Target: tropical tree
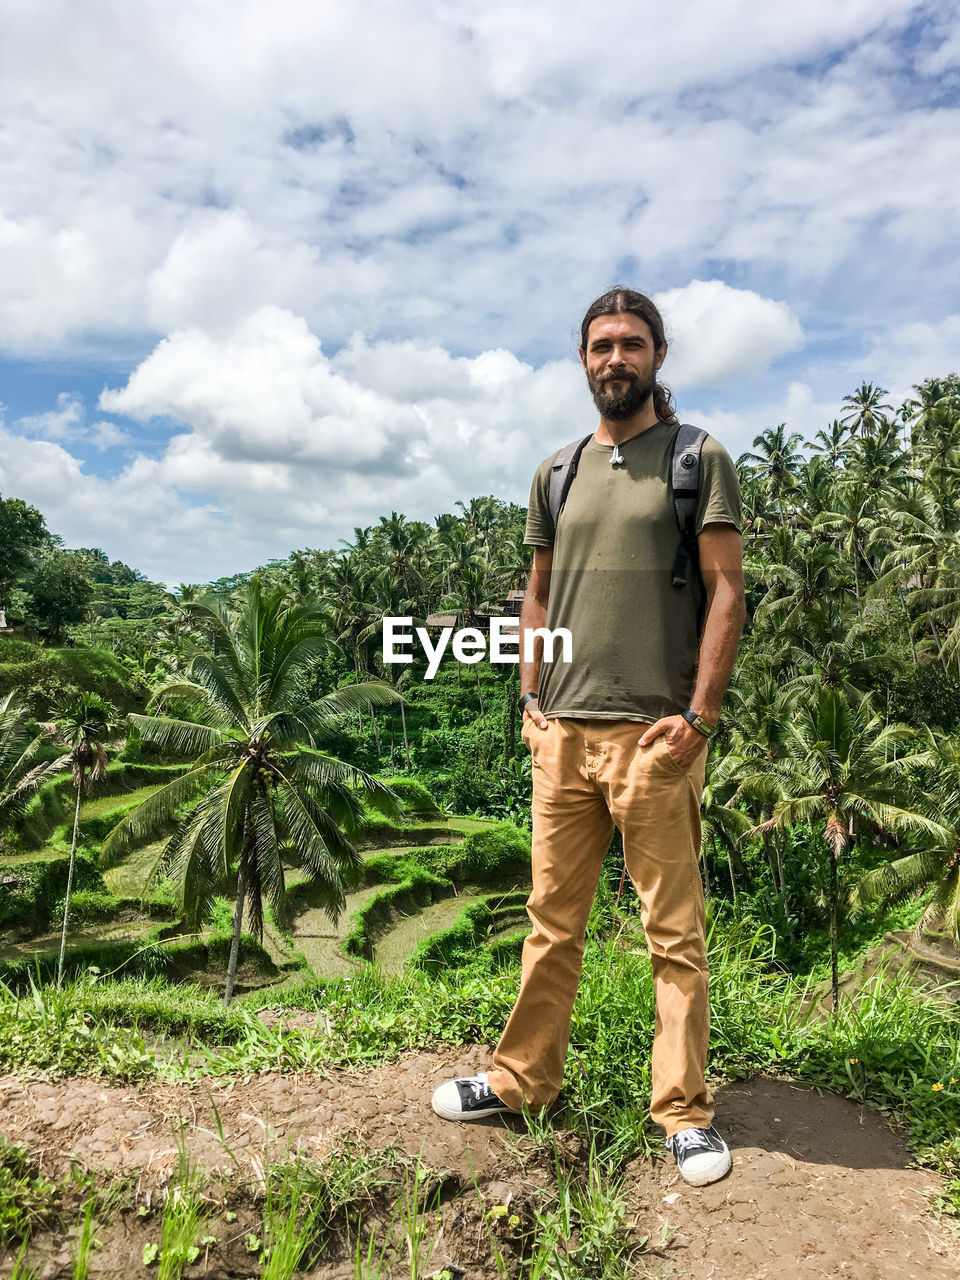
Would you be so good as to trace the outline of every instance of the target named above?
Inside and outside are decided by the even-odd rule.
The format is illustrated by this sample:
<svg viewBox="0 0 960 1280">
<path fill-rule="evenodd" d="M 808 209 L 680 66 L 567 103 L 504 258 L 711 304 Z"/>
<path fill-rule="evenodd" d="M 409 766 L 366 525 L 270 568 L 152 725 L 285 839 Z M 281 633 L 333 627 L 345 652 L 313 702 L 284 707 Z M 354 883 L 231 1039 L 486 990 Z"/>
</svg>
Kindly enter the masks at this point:
<svg viewBox="0 0 960 1280">
<path fill-rule="evenodd" d="M 177 828 L 162 851 L 152 875 L 165 867 L 176 885 L 186 926 L 196 928 L 216 893 L 234 884 L 233 930 L 226 977 L 225 1002 L 232 1000 L 245 911 L 253 934 L 262 939 L 264 898 L 281 919 L 285 904 L 285 861 L 302 867 L 320 892 L 321 904 L 335 920 L 344 904 L 346 885 L 356 877 L 361 861 L 348 836 L 357 830 L 363 815 L 362 799 L 388 814 L 397 811 L 391 791 L 369 774 L 318 749 L 356 708 L 397 701 L 397 694 L 381 683 L 352 684 L 315 698 L 308 691 L 316 659 L 329 644 L 321 610 L 285 601 L 283 587 L 265 593 L 255 576 L 236 605 L 211 597 L 190 606 L 212 640 L 210 650 L 193 656 L 186 679 L 169 683 L 151 701 L 157 713 L 129 717 L 142 739 L 169 751 L 198 756 L 189 771 L 145 800 L 116 827 L 104 844 L 103 857 L 115 857 L 128 843 L 146 839 L 182 812 Z"/>
<path fill-rule="evenodd" d="M 960 949 L 960 739 L 953 735 L 939 733 L 925 726 L 920 732 L 920 803 L 935 795 L 937 817 L 948 825 L 949 839 L 943 843 L 927 843 L 922 847 L 900 851 L 897 856 L 864 874 L 856 884 L 850 901 L 855 911 L 878 905 L 885 906 L 898 902 L 930 885 L 937 887 L 917 930 L 918 935 L 934 929 L 950 938 L 955 948 Z"/>
<path fill-rule="evenodd" d="M 848 437 L 849 431 L 847 424 L 838 419 L 833 419 L 826 429 L 816 432 L 814 440 L 806 442 L 814 453 L 825 456 L 834 467 L 838 466 L 844 455 L 844 448 Z"/>
<path fill-rule="evenodd" d="M 853 394 L 843 397 L 843 403 L 848 410 L 841 419 L 854 432 L 859 431 L 863 437 L 874 432 L 887 421 L 887 415 L 894 413 L 892 405 L 883 401 L 883 397 L 887 394 L 887 390 L 881 386 L 863 382 Z"/>
<path fill-rule="evenodd" d="M 771 499 L 779 505 L 781 514 L 785 516 L 785 497 L 795 485 L 795 478 L 802 462 L 798 449 L 803 437 L 798 433 L 787 433 L 786 424 L 781 423 L 777 427 L 766 430 L 754 438 L 753 447 L 759 452 L 742 454 L 738 461 L 743 466 L 750 465 L 767 484 Z"/>
<path fill-rule="evenodd" d="M 96 693 L 84 691 L 55 709 L 55 721 L 59 735 L 69 750 L 66 759 L 70 766 L 76 795 L 71 847 L 62 926 L 58 971 L 58 985 L 63 980 L 70 905 L 78 841 L 81 796 L 89 793 L 94 784 L 102 780 L 106 773 L 107 761 L 105 742 L 114 731 L 120 718 L 115 708 Z"/>
<path fill-rule="evenodd" d="M 916 751 L 899 751 L 912 738 L 912 730 L 901 724 L 886 724 L 865 697 L 851 700 L 835 689 L 821 689 L 798 703 L 795 718 L 788 724 L 789 754 L 775 763 L 771 770 L 781 793 L 771 817 L 751 831 L 789 827 L 800 822 L 819 833 L 828 856 L 828 902 L 833 1010 L 839 1007 L 838 942 L 839 909 L 838 867 L 858 834 L 899 837 L 921 831 L 936 841 L 949 838 L 946 828 L 930 815 L 930 804 L 917 805 L 910 797 L 909 786 L 922 758 Z M 741 785 L 746 793 L 769 784 L 769 776 L 746 776 Z"/>
<path fill-rule="evenodd" d="M 22 813 L 29 799 L 43 783 L 64 769 L 69 761 L 65 754 L 52 760 L 45 759 L 44 750 L 47 740 L 47 734 L 31 732 L 27 712 L 14 702 L 14 692 L 0 700 L 0 832 Z"/>
</svg>

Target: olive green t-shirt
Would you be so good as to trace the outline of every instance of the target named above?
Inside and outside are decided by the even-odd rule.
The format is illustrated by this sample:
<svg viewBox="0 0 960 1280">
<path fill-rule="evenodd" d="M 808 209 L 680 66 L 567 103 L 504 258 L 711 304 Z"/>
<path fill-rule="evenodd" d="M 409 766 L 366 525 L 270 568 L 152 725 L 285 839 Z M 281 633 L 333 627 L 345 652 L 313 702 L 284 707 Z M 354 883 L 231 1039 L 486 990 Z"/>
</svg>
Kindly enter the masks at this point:
<svg viewBox="0 0 960 1280">
<path fill-rule="evenodd" d="M 554 547 L 547 616 L 547 628 L 567 627 L 572 637 L 572 661 L 562 662 L 559 644 L 554 646 L 554 661 L 541 663 L 538 702 L 547 717 L 622 719 L 650 722 L 688 707 L 694 690 L 698 661 L 697 614 L 702 587 L 691 570 L 687 587 L 673 588 L 670 578 L 680 537 L 669 481 L 672 443 L 678 427 L 660 422 L 619 446 L 623 465 L 611 466 L 613 447 L 590 441 L 584 449 L 555 531 L 548 504 L 549 483 L 554 454 L 539 466 L 531 488 L 525 536 L 526 545 Z M 715 522 L 741 528 L 740 492 L 735 466 L 719 441 L 707 436 L 702 448 L 696 532 Z"/>
</svg>

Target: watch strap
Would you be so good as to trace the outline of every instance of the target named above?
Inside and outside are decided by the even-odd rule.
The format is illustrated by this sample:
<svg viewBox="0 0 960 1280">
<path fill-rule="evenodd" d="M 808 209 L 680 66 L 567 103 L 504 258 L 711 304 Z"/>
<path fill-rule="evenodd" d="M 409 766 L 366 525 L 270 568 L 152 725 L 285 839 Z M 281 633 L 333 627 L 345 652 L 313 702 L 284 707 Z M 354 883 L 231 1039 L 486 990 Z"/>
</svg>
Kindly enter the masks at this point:
<svg viewBox="0 0 960 1280">
<path fill-rule="evenodd" d="M 538 694 L 535 692 L 529 692 L 519 697 L 518 706 L 521 715 L 522 715 L 528 702 L 538 699 Z"/>
<path fill-rule="evenodd" d="M 686 708 L 680 713 L 683 719 L 687 722 L 705 737 L 709 739 L 713 734 L 715 726 L 710 724 L 690 708 Z"/>
</svg>

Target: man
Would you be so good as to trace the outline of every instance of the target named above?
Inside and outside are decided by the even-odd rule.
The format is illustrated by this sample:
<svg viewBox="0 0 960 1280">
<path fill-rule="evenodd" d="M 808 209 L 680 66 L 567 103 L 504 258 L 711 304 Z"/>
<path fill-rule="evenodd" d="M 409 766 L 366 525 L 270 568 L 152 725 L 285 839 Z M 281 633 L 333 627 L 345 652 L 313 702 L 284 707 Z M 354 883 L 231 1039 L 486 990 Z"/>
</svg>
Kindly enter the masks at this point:
<svg viewBox="0 0 960 1280">
<path fill-rule="evenodd" d="M 668 350 L 661 316 L 649 297 L 618 287 L 594 302 L 582 322 L 580 356 L 601 421 L 585 446 L 556 521 L 550 510 L 550 477 L 556 455 L 542 463 L 533 481 L 525 537 L 535 554 L 519 628 L 566 627 L 572 632 L 572 661 L 541 664 L 542 644 L 521 668 L 522 732 L 533 759 L 533 889 L 527 906 L 533 928 L 524 945 L 520 993 L 487 1074 L 444 1083 L 433 1094 L 434 1111 L 459 1121 L 550 1105 L 560 1089 L 589 911 L 614 825 L 621 829 L 626 865 L 638 892 L 652 962 L 657 1009 L 652 1058 L 651 1118 L 666 1129 L 668 1145 L 684 1178 L 698 1186 L 724 1176 L 731 1164 L 729 1151 L 713 1125 L 713 1100 L 704 1078 L 709 1016 L 703 894 L 699 871 L 700 805 L 708 743 L 733 666 L 744 617 L 739 492 L 735 468 L 723 447 L 709 436 L 702 442 L 695 528 L 700 574 L 691 566 L 686 587 L 672 584 L 680 534 L 670 481 L 674 438 L 679 428 L 668 391 L 655 380 Z"/>
</svg>

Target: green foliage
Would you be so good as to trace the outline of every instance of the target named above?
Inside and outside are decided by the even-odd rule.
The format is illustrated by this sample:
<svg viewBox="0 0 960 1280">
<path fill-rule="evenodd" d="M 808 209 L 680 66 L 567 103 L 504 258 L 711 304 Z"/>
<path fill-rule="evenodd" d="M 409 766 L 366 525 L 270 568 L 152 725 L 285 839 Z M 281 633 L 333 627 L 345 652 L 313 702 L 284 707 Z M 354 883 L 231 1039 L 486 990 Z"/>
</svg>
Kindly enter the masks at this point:
<svg viewBox="0 0 960 1280">
<path fill-rule="evenodd" d="M 407 857 L 429 871 L 459 885 L 496 886 L 521 879 L 528 880 L 530 872 L 530 849 L 529 836 L 508 822 L 502 822 L 487 830 L 470 833 L 460 845 L 428 845 L 413 851 Z M 366 865 L 379 871 L 382 865 L 380 860 L 370 859 Z"/>
<path fill-rule="evenodd" d="M 382 779 L 398 799 L 401 810 L 404 814 L 426 819 L 443 817 L 443 813 L 425 785 L 416 778 L 401 776 L 389 776 Z"/>
<path fill-rule="evenodd" d="M 907 676 L 891 684 L 889 713 L 892 718 L 901 719 L 913 725 L 932 725 L 954 734 L 960 732 L 960 680 L 945 673 L 940 663 L 930 662 L 912 668 Z"/>
<path fill-rule="evenodd" d="M 62 550 L 54 550 L 40 559 L 33 568 L 25 585 L 30 619 L 54 642 L 59 641 L 67 627 L 84 619 L 92 591 L 86 562 L 80 553 Z"/>
<path fill-rule="evenodd" d="M 108 891 L 92 890 L 74 890 L 71 896 L 70 915 L 74 925 L 103 922 L 115 919 L 122 905 L 121 901 Z M 60 901 L 53 905 L 52 918 L 62 917 L 64 903 Z"/>
<path fill-rule="evenodd" d="M 82 999 L 83 985 L 60 988 L 50 983 L 41 987 L 31 982 L 23 996 L 4 983 L 0 983 L 0 1068 L 9 1071 L 41 1070 L 50 1075 L 101 1074 L 129 1079 L 151 1074 L 156 1070 L 155 1060 L 138 1032 L 128 1027 L 94 1017 L 85 1007 Z M 56 957 L 50 965 L 51 977 L 55 971 Z"/>
<path fill-rule="evenodd" d="M 156 1259 L 158 1263 L 157 1280 L 180 1280 L 184 1267 L 197 1261 L 200 1251 L 196 1243 L 209 1213 L 204 1201 L 204 1190 L 207 1179 L 186 1155 L 182 1127 L 178 1142 L 178 1166 L 164 1203 L 161 1221 L 160 1238 Z"/>
<path fill-rule="evenodd" d="M 0 1248 L 25 1242 L 37 1227 L 56 1221 L 60 1192 L 56 1185 L 41 1175 L 34 1160 L 25 1148 L 10 1144 L 5 1137 L 0 1136 Z"/>
<path fill-rule="evenodd" d="M 4 662 L 4 650 L 0 647 L 0 696 L 13 691 L 36 719 L 47 720 L 53 705 L 80 690 L 94 692 L 124 709 L 138 705 L 141 700 L 139 681 L 133 679 L 114 655 L 96 646 L 64 649 L 32 647 L 35 657 Z"/>
<path fill-rule="evenodd" d="M 0 635 L 0 667 L 8 664 L 30 662 L 36 659 L 42 651 L 35 643 L 18 636 Z"/>
<path fill-rule="evenodd" d="M 69 854 L 56 852 L 28 860 L 0 863 L 0 928 L 21 927 L 41 932 L 55 921 L 66 891 L 69 866 Z M 107 892 L 99 867 L 93 858 L 81 853 L 77 856 L 74 882 L 77 889 L 103 895 Z"/>
<path fill-rule="evenodd" d="M 7 602 L 11 589 L 29 568 L 38 551 L 53 544 L 53 539 L 47 530 L 42 514 L 34 507 L 17 498 L 0 496 L 0 602 Z"/>
</svg>

